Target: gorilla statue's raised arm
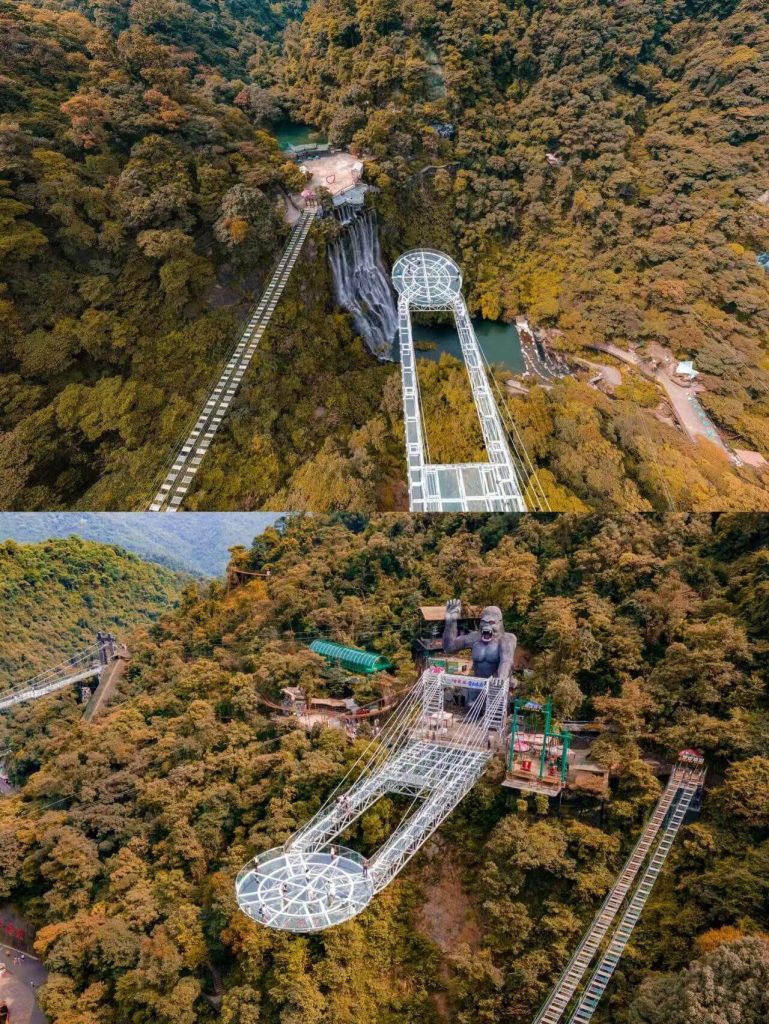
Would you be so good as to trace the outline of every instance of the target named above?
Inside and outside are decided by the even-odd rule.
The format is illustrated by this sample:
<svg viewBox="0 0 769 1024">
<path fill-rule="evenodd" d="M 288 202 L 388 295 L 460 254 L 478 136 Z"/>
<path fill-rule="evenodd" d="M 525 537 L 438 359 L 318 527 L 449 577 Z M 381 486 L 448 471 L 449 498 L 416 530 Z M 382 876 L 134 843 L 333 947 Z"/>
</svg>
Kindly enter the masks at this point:
<svg viewBox="0 0 769 1024">
<path fill-rule="evenodd" d="M 461 601 L 452 599 L 446 603 L 445 624 L 443 636 L 443 650 L 446 655 L 468 648 L 472 650 L 473 672 L 479 678 L 497 677 L 508 680 L 512 673 L 517 639 L 515 635 L 504 630 L 502 612 L 497 606 L 489 606 L 483 610 L 478 630 L 462 636 L 457 636 L 457 624 L 461 610 Z"/>
</svg>

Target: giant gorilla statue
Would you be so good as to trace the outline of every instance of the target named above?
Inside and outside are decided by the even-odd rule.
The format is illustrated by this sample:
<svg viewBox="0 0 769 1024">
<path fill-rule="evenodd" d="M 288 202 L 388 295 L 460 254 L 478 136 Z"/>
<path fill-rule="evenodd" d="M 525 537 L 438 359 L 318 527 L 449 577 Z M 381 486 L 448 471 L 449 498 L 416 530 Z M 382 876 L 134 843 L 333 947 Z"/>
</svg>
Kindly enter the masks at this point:
<svg viewBox="0 0 769 1024">
<path fill-rule="evenodd" d="M 503 620 L 501 610 L 495 606 L 486 607 L 482 613 L 478 630 L 462 636 L 457 636 L 457 624 L 461 610 L 461 601 L 452 599 L 446 603 L 445 624 L 443 636 L 443 650 L 445 654 L 452 654 L 471 647 L 474 675 L 481 678 L 496 677 L 508 680 L 512 673 L 517 639 L 515 635 L 504 630 Z"/>
</svg>

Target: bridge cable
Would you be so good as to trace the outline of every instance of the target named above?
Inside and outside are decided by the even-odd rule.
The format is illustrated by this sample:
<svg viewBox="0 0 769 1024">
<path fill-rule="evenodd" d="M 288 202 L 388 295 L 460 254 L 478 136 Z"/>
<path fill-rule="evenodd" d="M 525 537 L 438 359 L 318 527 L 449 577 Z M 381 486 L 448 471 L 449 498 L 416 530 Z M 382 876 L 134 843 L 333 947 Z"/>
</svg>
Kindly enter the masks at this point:
<svg viewBox="0 0 769 1024">
<path fill-rule="evenodd" d="M 552 511 L 544 489 L 541 484 L 535 467 L 530 457 L 522 436 L 506 404 L 506 400 L 501 390 L 491 367 L 480 345 L 478 345 L 487 375 L 501 402 L 497 403 L 504 426 L 506 426 L 509 439 L 512 444 L 520 465 L 519 472 L 522 472 L 522 481 L 528 485 L 533 480 L 532 488 L 537 506 L 536 511 Z M 519 452 L 519 446 L 523 453 Z M 538 488 L 539 494 L 535 493 Z"/>
</svg>

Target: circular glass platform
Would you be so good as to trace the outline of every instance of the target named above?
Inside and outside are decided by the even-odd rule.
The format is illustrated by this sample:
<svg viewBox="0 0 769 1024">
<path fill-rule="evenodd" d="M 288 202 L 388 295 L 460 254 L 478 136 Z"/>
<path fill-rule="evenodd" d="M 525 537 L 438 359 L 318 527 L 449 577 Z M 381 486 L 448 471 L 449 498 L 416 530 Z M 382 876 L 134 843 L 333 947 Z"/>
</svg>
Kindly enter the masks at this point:
<svg viewBox="0 0 769 1024">
<path fill-rule="evenodd" d="M 319 931 L 347 920 L 360 913 L 372 898 L 373 887 L 361 856 L 348 848 L 336 846 L 327 850 L 311 852 L 278 847 L 257 856 L 241 870 L 236 881 L 236 897 L 241 910 L 254 920 L 268 927 L 302 933 Z"/>
<path fill-rule="evenodd" d="M 407 252 L 398 258 L 393 267 L 392 278 L 394 286 L 398 293 L 407 297 L 411 305 L 418 308 L 431 309 L 447 308 L 461 293 L 462 278 L 460 269 L 454 261 L 444 253 L 427 249 L 419 249 Z"/>
</svg>

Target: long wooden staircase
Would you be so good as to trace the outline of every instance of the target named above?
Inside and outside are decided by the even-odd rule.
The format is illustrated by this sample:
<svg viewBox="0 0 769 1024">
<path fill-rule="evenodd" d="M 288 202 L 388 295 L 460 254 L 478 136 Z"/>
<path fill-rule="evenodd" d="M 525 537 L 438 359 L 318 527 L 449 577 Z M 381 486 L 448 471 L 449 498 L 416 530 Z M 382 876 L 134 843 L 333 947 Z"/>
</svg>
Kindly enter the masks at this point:
<svg viewBox="0 0 769 1024">
<path fill-rule="evenodd" d="M 703 784 L 705 772 L 703 765 L 680 760 L 672 772 L 670 779 L 632 852 L 600 909 L 534 1020 L 534 1024 L 558 1024 L 565 1015 L 583 979 L 642 870 L 641 878 L 620 921 L 587 986 L 569 1020 L 569 1024 L 586 1024 L 591 1018 L 621 956 L 688 810 Z M 655 844 L 661 829 L 663 834 L 655 849 Z"/>
</svg>

